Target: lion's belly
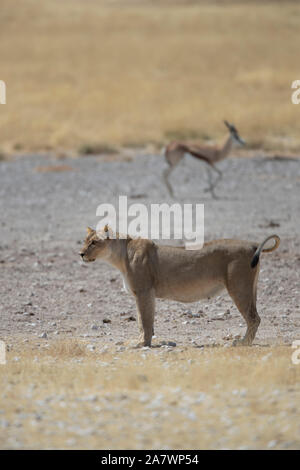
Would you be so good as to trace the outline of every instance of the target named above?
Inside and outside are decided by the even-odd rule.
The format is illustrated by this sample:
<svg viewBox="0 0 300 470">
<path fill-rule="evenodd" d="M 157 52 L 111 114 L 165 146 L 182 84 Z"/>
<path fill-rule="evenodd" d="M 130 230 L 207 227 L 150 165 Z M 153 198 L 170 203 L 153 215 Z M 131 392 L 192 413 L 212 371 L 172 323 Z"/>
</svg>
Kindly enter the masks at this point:
<svg viewBox="0 0 300 470">
<path fill-rule="evenodd" d="M 199 285 L 196 284 L 192 286 L 191 285 L 179 286 L 178 285 L 173 288 L 169 288 L 158 289 L 156 293 L 158 298 L 163 298 L 177 301 L 186 303 L 189 302 L 194 302 L 203 299 L 207 299 L 215 296 L 225 289 L 222 283 L 211 282 L 207 282 L 207 283 Z"/>
</svg>

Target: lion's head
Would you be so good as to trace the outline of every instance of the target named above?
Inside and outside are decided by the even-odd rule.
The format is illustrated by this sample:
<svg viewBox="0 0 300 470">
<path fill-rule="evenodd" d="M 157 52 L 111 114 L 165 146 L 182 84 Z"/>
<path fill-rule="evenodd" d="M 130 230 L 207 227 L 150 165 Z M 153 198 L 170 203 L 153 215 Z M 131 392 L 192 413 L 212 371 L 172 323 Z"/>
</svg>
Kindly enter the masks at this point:
<svg viewBox="0 0 300 470">
<path fill-rule="evenodd" d="M 88 227 L 87 230 L 87 235 L 83 247 L 79 253 L 82 258 L 84 262 L 91 262 L 96 260 L 96 258 L 105 258 L 108 254 L 109 250 L 108 246 L 109 236 L 109 227 L 106 225 L 102 231 L 98 232 Z"/>
</svg>

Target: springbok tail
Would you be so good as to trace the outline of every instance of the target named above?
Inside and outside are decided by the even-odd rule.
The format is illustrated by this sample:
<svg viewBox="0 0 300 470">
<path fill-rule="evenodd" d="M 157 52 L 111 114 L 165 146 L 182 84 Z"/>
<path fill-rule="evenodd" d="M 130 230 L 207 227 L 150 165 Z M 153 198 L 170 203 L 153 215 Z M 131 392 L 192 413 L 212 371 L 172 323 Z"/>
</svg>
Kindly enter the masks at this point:
<svg viewBox="0 0 300 470">
<path fill-rule="evenodd" d="M 280 239 L 279 236 L 275 235 L 270 235 L 272 236 L 267 237 L 259 246 L 255 252 L 251 262 L 251 267 L 254 268 L 258 264 L 261 252 L 271 252 L 277 249 L 280 243 Z M 273 246 L 272 247 L 263 249 L 264 245 L 271 239 L 274 239 L 275 242 Z"/>
</svg>

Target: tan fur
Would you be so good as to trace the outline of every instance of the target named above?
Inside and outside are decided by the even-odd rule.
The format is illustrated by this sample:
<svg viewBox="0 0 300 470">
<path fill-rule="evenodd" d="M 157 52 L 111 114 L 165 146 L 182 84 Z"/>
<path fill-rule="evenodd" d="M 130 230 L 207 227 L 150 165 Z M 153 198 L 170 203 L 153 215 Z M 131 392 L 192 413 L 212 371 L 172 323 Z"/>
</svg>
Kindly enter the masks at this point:
<svg viewBox="0 0 300 470">
<path fill-rule="evenodd" d="M 133 239 L 129 236 L 123 240 L 118 235 L 114 239 L 110 230 L 107 226 L 99 233 L 89 228 L 84 246 L 80 254 L 85 262 L 95 261 L 98 257 L 119 269 L 129 291 L 135 297 L 141 334 L 141 340 L 139 345 L 151 346 L 154 319 L 155 303 L 155 298 L 168 299 L 184 302 L 194 302 L 204 298 L 209 298 L 226 289 L 247 323 L 247 331 L 241 343 L 245 345 L 251 345 L 260 322 L 260 318 L 256 309 L 256 288 L 259 270 L 259 263 L 252 269 L 251 264 L 255 255 L 259 257 L 260 251 L 273 251 L 279 244 L 279 237 L 275 235 L 266 239 L 261 244 L 238 240 L 225 239 L 208 242 L 201 250 L 187 250 L 180 248 L 158 245 L 148 239 Z M 271 248 L 263 249 L 264 244 L 271 238 L 275 238 L 275 245 Z"/>
</svg>

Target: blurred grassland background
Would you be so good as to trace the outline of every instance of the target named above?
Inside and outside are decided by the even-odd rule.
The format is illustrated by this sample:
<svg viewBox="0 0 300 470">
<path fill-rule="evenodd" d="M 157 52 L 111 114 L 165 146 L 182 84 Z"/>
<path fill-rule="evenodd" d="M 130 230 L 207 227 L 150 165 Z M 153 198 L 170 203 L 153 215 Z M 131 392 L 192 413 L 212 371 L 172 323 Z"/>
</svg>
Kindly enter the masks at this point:
<svg viewBox="0 0 300 470">
<path fill-rule="evenodd" d="M 300 151 L 300 107 L 291 103 L 291 82 L 300 78 L 299 63 L 299 43 L 300 3 L 293 1 L 219 1 L 177 2 L 163 1 L 118 2 L 95 0 L 1 0 L 0 27 L 0 79 L 7 83 L 7 105 L 0 105 L 0 149 L 8 152 L 18 150 L 65 149 L 78 150 L 88 146 L 108 149 L 118 146 L 136 146 L 152 143 L 159 146 L 173 138 L 220 139 L 226 132 L 222 122 L 224 118 L 234 122 L 252 148 Z"/>
</svg>

